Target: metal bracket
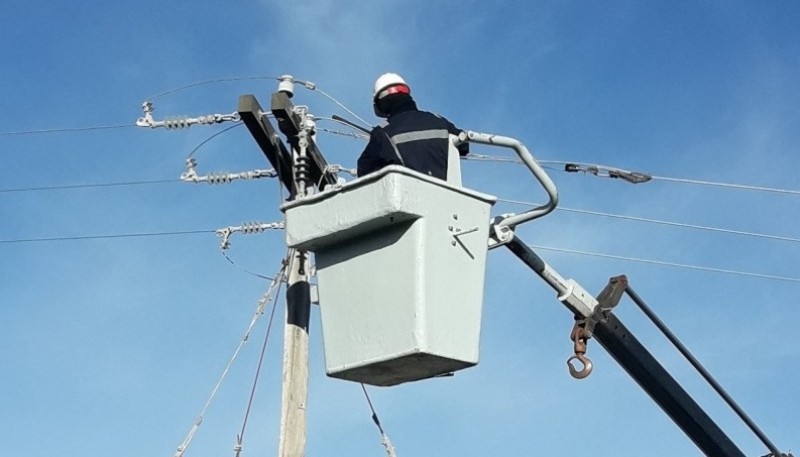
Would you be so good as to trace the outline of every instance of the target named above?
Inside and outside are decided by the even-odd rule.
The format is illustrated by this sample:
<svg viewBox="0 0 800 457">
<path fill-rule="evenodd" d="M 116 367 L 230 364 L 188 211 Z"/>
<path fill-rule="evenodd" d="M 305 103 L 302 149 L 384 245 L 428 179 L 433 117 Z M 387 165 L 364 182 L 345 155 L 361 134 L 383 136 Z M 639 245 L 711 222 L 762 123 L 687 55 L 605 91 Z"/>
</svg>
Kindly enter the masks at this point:
<svg viewBox="0 0 800 457">
<path fill-rule="evenodd" d="M 574 343 L 574 355 L 567 360 L 570 374 L 573 378 L 580 379 L 586 378 L 592 372 L 593 366 L 591 361 L 586 355 L 588 341 L 592 336 L 596 323 L 607 321 L 608 315 L 619 302 L 628 285 L 627 276 L 621 275 L 610 278 L 609 282 L 597 297 L 597 304 L 590 316 L 581 318 L 576 315 L 575 322 L 570 337 Z M 572 364 L 577 359 L 584 367 L 580 370 L 576 369 Z"/>
<path fill-rule="evenodd" d="M 508 243 L 514 239 L 514 231 L 513 227 L 506 225 L 501 225 L 502 221 L 515 215 L 512 213 L 507 213 L 493 218 L 490 223 L 489 237 L 488 242 L 488 249 L 492 249 Z"/>
</svg>

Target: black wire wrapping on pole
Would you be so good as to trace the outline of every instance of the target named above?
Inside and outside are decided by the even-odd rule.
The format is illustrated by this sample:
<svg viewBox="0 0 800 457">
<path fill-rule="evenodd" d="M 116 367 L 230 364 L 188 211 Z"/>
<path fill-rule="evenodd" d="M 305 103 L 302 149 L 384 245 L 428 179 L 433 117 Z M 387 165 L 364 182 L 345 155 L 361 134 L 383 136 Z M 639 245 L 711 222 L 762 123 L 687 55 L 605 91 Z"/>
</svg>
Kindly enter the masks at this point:
<svg viewBox="0 0 800 457">
<path fill-rule="evenodd" d="M 653 323 L 667 338 L 700 374 L 745 423 L 771 452 L 776 457 L 784 456 L 778 449 L 713 377 L 678 339 L 634 290 L 629 286 L 624 290 L 632 300 Z"/>
</svg>

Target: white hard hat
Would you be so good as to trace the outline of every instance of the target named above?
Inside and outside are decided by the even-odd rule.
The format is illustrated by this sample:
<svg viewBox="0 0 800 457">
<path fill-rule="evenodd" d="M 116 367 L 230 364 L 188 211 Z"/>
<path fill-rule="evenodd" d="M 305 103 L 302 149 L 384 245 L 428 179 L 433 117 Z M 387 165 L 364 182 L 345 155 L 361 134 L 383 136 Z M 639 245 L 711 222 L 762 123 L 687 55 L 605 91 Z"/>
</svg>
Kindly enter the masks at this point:
<svg viewBox="0 0 800 457">
<path fill-rule="evenodd" d="M 410 88 L 402 77 L 395 73 L 384 73 L 376 80 L 373 93 L 373 99 L 376 100 L 392 93 L 403 93 L 410 94 Z M 389 91 L 390 88 L 396 88 L 395 90 Z"/>
</svg>

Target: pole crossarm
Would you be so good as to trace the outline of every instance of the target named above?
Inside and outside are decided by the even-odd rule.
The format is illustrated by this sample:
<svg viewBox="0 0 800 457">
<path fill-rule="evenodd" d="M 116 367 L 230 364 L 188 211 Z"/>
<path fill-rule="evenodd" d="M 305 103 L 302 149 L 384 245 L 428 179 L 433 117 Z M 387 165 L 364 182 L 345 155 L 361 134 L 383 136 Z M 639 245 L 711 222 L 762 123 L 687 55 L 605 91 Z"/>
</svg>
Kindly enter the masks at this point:
<svg viewBox="0 0 800 457">
<path fill-rule="evenodd" d="M 283 143 L 272 125 L 267 118 L 255 96 L 248 94 L 239 97 L 238 112 L 242 120 L 268 160 L 277 173 L 280 180 L 289 192 L 292 199 L 296 195 L 296 191 L 292 169 L 292 156 Z"/>
<path fill-rule="evenodd" d="M 280 130 L 286 137 L 294 149 L 298 149 L 297 145 L 300 133 L 303 129 L 303 119 L 295 112 L 294 107 L 288 94 L 284 92 L 274 92 L 271 98 L 271 111 L 278 122 L 278 126 Z M 332 172 L 326 161 L 315 142 L 312 135 L 308 137 L 307 153 L 310 160 L 310 177 L 313 183 L 320 183 L 321 189 L 328 185 L 335 185 L 338 179 L 336 173 Z"/>
</svg>

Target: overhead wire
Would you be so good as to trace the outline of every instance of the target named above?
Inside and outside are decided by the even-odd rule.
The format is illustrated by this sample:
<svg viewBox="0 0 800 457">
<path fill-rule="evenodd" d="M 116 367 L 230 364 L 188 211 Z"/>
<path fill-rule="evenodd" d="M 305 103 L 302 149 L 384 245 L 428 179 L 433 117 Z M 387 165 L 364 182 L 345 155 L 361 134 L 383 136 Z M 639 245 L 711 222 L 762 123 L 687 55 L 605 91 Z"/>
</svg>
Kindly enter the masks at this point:
<svg viewBox="0 0 800 457">
<path fill-rule="evenodd" d="M 132 238 L 149 237 L 170 236 L 217 233 L 215 230 L 185 230 L 183 231 L 140 232 L 138 233 L 114 234 L 86 235 L 70 236 L 31 238 L 5 239 L 0 239 L 0 244 L 32 243 L 39 242 L 52 242 L 69 241 L 88 240 L 109 239 Z"/>
<path fill-rule="evenodd" d="M 652 176 L 653 180 L 669 181 L 670 182 L 692 184 L 736 189 L 741 190 L 745 190 L 776 193 L 795 195 L 800 195 L 800 190 L 785 189 L 769 187 L 728 183 L 709 181 L 681 178 L 677 178 L 658 176 Z"/>
<path fill-rule="evenodd" d="M 317 87 L 310 90 L 316 90 L 321 94 L 329 99 L 365 125 L 369 126 L 370 124 L 337 100 L 336 99 Z"/>
<path fill-rule="evenodd" d="M 120 124 L 116 125 L 94 126 L 83 127 L 38 129 L 15 131 L 0 132 L 0 137 L 5 136 L 50 133 L 74 132 L 93 131 L 101 130 L 118 129 L 132 127 L 138 127 L 134 124 Z"/>
<path fill-rule="evenodd" d="M 558 206 L 555 211 L 566 212 L 620 219 L 669 226 L 715 232 L 767 239 L 794 242 L 800 242 L 800 238 L 774 235 L 714 227 L 683 223 L 654 219 L 593 211 Z M 528 206 L 534 206 L 535 204 L 531 202 L 501 198 L 496 200 L 503 202 Z"/>
<path fill-rule="evenodd" d="M 563 211 L 687 228 L 793 242 L 800 242 L 797 238 L 779 236 L 666 221 L 567 208 L 558 208 Z M 64 237 L 0 240 L 3 244 L 34 242 L 139 237 L 209 233 L 213 231 L 182 231 L 180 232 L 164 232 Z M 800 195 L 800 191 L 767 187 L 657 176 L 652 176 L 652 179 L 681 183 L 723 187 L 737 189 Z M 48 186 L 12 189 L 0 189 L 0 192 L 18 192 L 44 190 L 56 190 L 78 188 L 154 184 L 177 182 L 177 180 L 153 180 L 143 181 L 57 186 Z M 771 279 L 794 280 L 793 278 L 704 267 L 601 254 L 579 252 L 585 255 L 592 255 L 671 266 L 753 276 Z M 213 83 L 253 80 L 281 79 L 276 77 L 266 76 L 222 78 L 201 81 L 165 91 L 149 97 L 151 100 L 165 95 L 172 94 L 190 88 Z M 49 132 L 94 130 L 135 126 L 133 123 L 124 125 L 103 126 L 68 129 L 49 129 L 13 132 L 0 132 L 0 136 L 29 133 L 45 133 Z M 310 90 L 318 92 L 339 106 L 364 124 L 369 124 L 333 97 L 313 84 L 299 81 Z M 477 154 L 473 153 L 463 159 L 518 163 L 522 163 L 517 159 Z M 239 122 L 211 136 L 199 144 L 190 152 L 189 157 L 210 140 L 242 124 Z M 543 164 L 568 164 L 573 162 L 546 160 L 539 160 Z M 249 273 L 261 278 L 265 276 L 245 270 Z M 524 203 L 512 200 L 499 199 L 511 203 Z M 226 259 L 235 266 L 240 267 L 225 255 Z M 329 133 L 344 134 L 344 132 L 334 132 Z M 330 119 L 342 123 L 335 119 Z"/>
<path fill-rule="evenodd" d="M 335 115 L 332 117 L 315 117 L 315 119 L 320 120 L 328 121 L 337 123 L 359 131 L 363 133 L 346 132 L 342 132 L 318 127 L 318 129 L 329 133 L 348 136 L 352 137 L 356 139 L 360 139 L 364 140 L 369 139 L 369 135 L 363 132 L 365 131 L 355 124 L 352 124 L 339 119 Z"/>
<path fill-rule="evenodd" d="M 254 272 L 248 269 L 241 266 L 231 259 L 227 254 L 225 250 L 220 250 L 225 259 L 232 265 L 238 269 L 248 274 L 261 279 L 268 280 L 273 280 L 273 278 Z"/>
<path fill-rule="evenodd" d="M 538 246 L 541 249 L 583 255 L 672 267 L 712 272 L 791 282 L 800 282 L 800 278 L 741 271 L 671 262 L 616 255 L 566 249 L 562 248 Z M 216 233 L 216 230 L 193 230 L 187 231 L 140 233 L 103 235 L 92 235 L 67 237 L 35 238 L 0 240 L 0 244 L 67 241 L 143 237 Z M 797 242 L 794 238 L 739 232 L 737 234 Z M 254 276 L 264 279 L 270 278 L 247 270 L 239 266 L 229 258 L 225 256 L 230 263 Z M 700 228 L 717 231 L 734 232 L 715 228 L 697 226 L 693 228 Z M 622 218 L 628 218 L 632 220 L 642 220 L 655 223 L 657 222 L 644 219 L 622 216 Z M 583 210 L 562 209 L 561 210 L 584 212 Z M 617 216 L 599 213 L 595 214 L 611 217 Z M 683 226 L 689 224 L 675 224 L 669 224 Z M 512 200 L 508 201 L 514 203 L 522 203 Z M 595 212 L 586 212 L 590 215 Z"/>
<path fill-rule="evenodd" d="M 180 179 L 158 179 L 156 180 L 126 181 L 116 182 L 97 183 L 77 184 L 72 184 L 48 186 L 40 186 L 17 188 L 0 189 L 0 193 L 30 192 L 35 191 L 68 190 L 90 188 L 117 187 L 128 186 L 151 185 L 173 183 L 180 183 Z"/>
<path fill-rule="evenodd" d="M 793 195 L 800 195 L 800 190 L 751 185 L 713 181 L 708 181 L 685 178 L 668 177 L 652 175 L 647 175 L 653 180 L 658 180 L 683 184 L 689 184 L 709 186 L 730 189 L 765 192 Z M 513 158 L 475 153 L 471 153 L 461 158 L 463 160 L 484 161 L 505 163 L 524 164 L 521 160 Z M 604 166 L 593 164 L 588 164 L 579 162 L 575 162 L 552 160 L 536 160 L 541 164 L 546 165 L 551 164 L 566 165 L 571 164 L 586 165 L 605 168 L 616 169 L 615 167 Z M 548 168 L 550 169 L 565 172 L 564 168 Z"/>
<path fill-rule="evenodd" d="M 204 140 L 200 143 L 188 154 L 187 158 L 191 158 L 195 152 L 210 141 L 218 136 L 223 134 L 239 126 L 243 125 L 243 122 L 239 121 L 232 125 L 225 128 L 213 134 Z"/>
<path fill-rule="evenodd" d="M 149 100 L 153 100 L 162 96 L 179 92 L 191 88 L 204 85 L 225 82 L 235 82 L 251 80 L 280 80 L 280 78 L 272 76 L 251 76 L 249 77 L 239 77 L 219 78 L 200 81 L 181 86 L 177 88 L 171 89 L 158 93 L 147 98 Z"/>
<path fill-rule="evenodd" d="M 800 278 L 796 277 L 789 277 L 774 275 L 709 267 L 687 264 L 662 261 L 632 257 L 592 252 L 546 246 L 536 244 L 535 248 L 549 251 L 603 258 L 643 263 L 664 266 L 727 274 L 766 279 L 800 283 Z"/>
</svg>

